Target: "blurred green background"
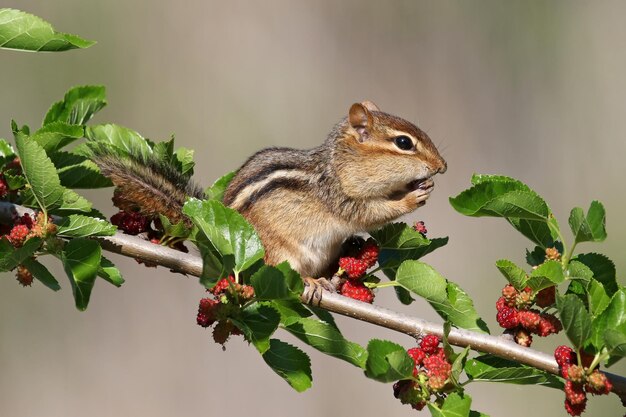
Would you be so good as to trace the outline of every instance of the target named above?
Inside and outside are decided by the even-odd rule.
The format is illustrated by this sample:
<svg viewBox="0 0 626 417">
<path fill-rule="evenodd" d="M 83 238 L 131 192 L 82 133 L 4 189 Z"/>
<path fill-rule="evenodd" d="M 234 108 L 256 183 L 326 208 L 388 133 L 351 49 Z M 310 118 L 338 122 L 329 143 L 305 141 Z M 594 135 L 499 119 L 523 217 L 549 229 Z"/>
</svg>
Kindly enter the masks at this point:
<svg viewBox="0 0 626 417">
<path fill-rule="evenodd" d="M 544 196 L 565 227 L 570 208 L 598 199 L 607 206 L 609 239 L 601 246 L 583 245 L 580 250 L 604 252 L 615 261 L 619 272 L 625 270 L 626 208 L 624 124 L 626 120 L 626 31 L 624 2 L 512 1 L 262 1 L 110 1 L 59 0 L 52 2 L 5 0 L 2 5 L 34 13 L 51 22 L 57 29 L 99 41 L 92 49 L 54 54 L 35 54 L 0 50 L 0 136 L 10 138 L 10 118 L 38 127 L 49 105 L 75 84 L 104 84 L 108 90 L 109 104 L 93 122 L 117 122 L 159 141 L 175 133 L 178 145 L 196 149 L 196 178 L 203 186 L 238 166 L 253 152 L 265 146 L 312 147 L 318 145 L 353 102 L 370 99 L 383 109 L 418 123 L 442 150 L 450 166 L 427 205 L 405 220 L 425 220 L 430 236 L 450 236 L 450 244 L 425 259 L 475 297 L 477 308 L 496 332 L 494 304 L 504 283 L 493 262 L 506 256 L 521 263 L 528 243 L 502 220 L 465 218 L 453 211 L 446 200 L 466 187 L 473 172 L 506 174 L 523 180 Z M 238 338 L 230 340 L 224 353 L 195 322 L 197 302 L 204 294 L 196 280 L 137 265 L 133 260 L 115 257 L 128 282 L 120 289 L 98 281 L 88 311 L 81 313 L 74 309 L 69 283 L 56 295 L 40 285 L 22 289 L 8 273 L 0 281 L 0 416 L 151 416 L 196 415 L 401 416 L 416 413 L 393 398 L 391 387 L 365 379 L 356 368 L 312 351 L 314 387 L 303 394 L 295 393 L 263 363 L 256 351 Z M 563 393 L 545 388 L 472 383 L 473 408 L 495 416 L 563 415 Z M 348 319 L 339 319 L 346 336 L 362 343 L 373 337 L 386 337 L 412 347 L 412 339 Z M 401 309 L 390 291 L 380 291 L 375 302 L 421 317 L 439 320 L 424 302 Z M 605 416 L 622 414 L 617 396 L 591 398 L 586 416 Z M 111 215 L 110 189 L 86 194 Z M 566 339 L 561 335 L 534 343 L 547 352 Z M 622 364 L 614 369 L 624 375 L 626 369 Z"/>
</svg>

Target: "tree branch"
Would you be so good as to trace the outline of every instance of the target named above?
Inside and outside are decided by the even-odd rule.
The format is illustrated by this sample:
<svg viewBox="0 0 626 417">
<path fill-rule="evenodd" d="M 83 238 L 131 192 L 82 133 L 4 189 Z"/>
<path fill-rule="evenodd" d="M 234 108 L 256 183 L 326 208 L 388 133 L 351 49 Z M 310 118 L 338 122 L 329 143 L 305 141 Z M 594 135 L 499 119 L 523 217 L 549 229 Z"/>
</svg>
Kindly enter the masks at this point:
<svg viewBox="0 0 626 417">
<path fill-rule="evenodd" d="M 430 333 L 443 336 L 443 325 L 412 317 L 384 308 L 325 291 L 317 306 L 332 312 L 357 319 L 415 337 L 421 334 Z M 155 244 L 141 238 L 117 232 L 114 236 L 93 238 L 101 243 L 104 250 L 163 266 L 175 272 L 198 277 L 202 274 L 202 260 L 200 256 L 182 252 L 163 246 Z M 558 366 L 552 355 L 521 346 L 503 336 L 496 336 L 460 329 L 452 328 L 448 336 L 449 344 L 461 347 L 470 346 L 471 349 L 534 367 L 553 374 L 559 374 Z M 15 216 L 27 213 L 33 214 L 33 210 L 6 202 L 0 202 L 0 222 L 11 222 Z M 626 378 L 615 374 L 604 372 L 613 384 L 613 390 L 626 404 Z M 308 301 L 302 298 L 303 304 Z"/>
</svg>

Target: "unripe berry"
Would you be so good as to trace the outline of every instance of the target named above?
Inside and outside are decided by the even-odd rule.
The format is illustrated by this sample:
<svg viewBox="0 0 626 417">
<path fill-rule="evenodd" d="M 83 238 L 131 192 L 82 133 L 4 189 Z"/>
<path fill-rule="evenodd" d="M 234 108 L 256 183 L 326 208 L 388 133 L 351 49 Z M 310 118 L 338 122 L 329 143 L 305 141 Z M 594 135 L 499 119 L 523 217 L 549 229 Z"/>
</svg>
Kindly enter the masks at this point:
<svg viewBox="0 0 626 417">
<path fill-rule="evenodd" d="M 216 343 L 223 345 L 227 342 L 230 335 L 233 326 L 230 321 L 225 320 L 223 321 L 219 321 L 215 326 L 213 330 L 213 338 Z"/>
<path fill-rule="evenodd" d="M 515 304 L 515 299 L 518 294 L 518 292 L 512 285 L 508 284 L 502 290 L 502 295 L 505 299 L 506 303 L 509 307 L 513 307 Z"/>
<path fill-rule="evenodd" d="M 561 259 L 561 255 L 557 249 L 553 247 L 554 248 L 547 248 L 545 252 L 546 254 L 546 260 L 553 260 L 558 261 Z"/>
<path fill-rule="evenodd" d="M 25 267 L 21 265 L 18 265 L 17 270 L 16 277 L 17 275 L 17 280 L 21 285 L 25 287 L 27 286 L 31 286 L 33 281 L 33 276 L 31 272 Z"/>
<path fill-rule="evenodd" d="M 596 369 L 587 377 L 587 381 L 586 388 L 588 392 L 597 395 L 606 395 L 612 391 L 613 386 L 610 380 L 601 372 Z"/>
<path fill-rule="evenodd" d="M 529 347 L 531 346 L 532 342 L 532 336 L 529 331 L 523 328 L 517 328 L 515 332 L 514 339 L 516 343 L 522 346 Z"/>
<path fill-rule="evenodd" d="M 583 368 L 577 365 L 572 364 L 568 367 L 567 372 L 567 379 L 568 379 L 574 383 L 581 384 L 584 382 L 585 378 L 585 372 Z"/>
<path fill-rule="evenodd" d="M 447 361 L 436 355 L 429 356 L 424 359 L 424 367 L 426 368 L 428 377 L 428 386 L 435 391 L 441 390 L 445 385 L 447 380 L 450 376 L 451 370 L 451 365 Z"/>
</svg>

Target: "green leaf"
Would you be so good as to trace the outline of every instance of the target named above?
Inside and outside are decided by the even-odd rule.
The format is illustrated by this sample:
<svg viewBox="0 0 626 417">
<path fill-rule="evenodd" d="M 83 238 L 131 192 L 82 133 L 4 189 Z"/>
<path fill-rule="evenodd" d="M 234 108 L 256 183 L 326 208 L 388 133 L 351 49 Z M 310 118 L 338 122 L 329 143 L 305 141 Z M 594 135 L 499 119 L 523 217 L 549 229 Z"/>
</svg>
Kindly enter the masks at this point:
<svg viewBox="0 0 626 417">
<path fill-rule="evenodd" d="M 86 157 L 72 153 L 57 151 L 48 155 L 56 167 L 62 185 L 71 188 L 85 188 L 90 189 L 108 187 L 113 185 L 111 181 L 100 173 L 98 166 Z"/>
<path fill-rule="evenodd" d="M 591 334 L 592 324 L 591 317 L 585 307 L 584 303 L 575 295 L 570 294 L 556 298 L 556 304 L 563 327 L 569 339 L 575 348 L 581 348 L 587 339 Z"/>
<path fill-rule="evenodd" d="M 173 226 L 167 217 L 159 214 L 159 218 L 164 231 L 166 236 L 178 238 L 186 238 L 190 235 L 191 231 L 185 224 L 183 220 Z"/>
<path fill-rule="evenodd" d="M 475 382 L 481 381 L 486 382 L 498 382 L 522 385 L 541 385 L 559 389 L 563 389 L 563 382 L 556 376 L 538 369 L 520 364 L 516 362 L 500 358 L 488 354 L 469 359 L 466 363 L 464 368 L 466 373 L 471 380 Z"/>
<path fill-rule="evenodd" d="M 367 356 L 367 352 L 361 345 L 346 340 L 335 327 L 323 321 L 310 318 L 301 318 L 291 322 L 284 328 L 290 333 L 309 345 L 322 352 L 329 355 L 345 361 L 361 368 L 365 368 Z"/>
<path fill-rule="evenodd" d="M 287 325 L 294 321 L 296 321 L 301 318 L 308 317 L 312 316 L 312 314 L 299 300 L 291 299 L 285 300 L 275 300 L 271 301 L 271 306 L 275 308 L 280 314 L 281 318 L 281 322 L 283 325 Z"/>
<path fill-rule="evenodd" d="M 475 217 L 486 216 L 516 218 L 531 220 L 542 220 L 547 221 L 550 212 L 545 202 L 533 191 L 519 181 L 501 179 L 504 177 L 485 177 L 472 187 L 464 191 L 457 196 L 449 199 L 453 208 L 462 214 Z"/>
<path fill-rule="evenodd" d="M 71 215 L 65 218 L 59 223 L 59 227 L 57 233 L 59 236 L 70 237 L 105 236 L 111 236 L 115 234 L 117 227 L 104 220 L 81 215 Z"/>
<path fill-rule="evenodd" d="M 529 279 L 527 285 L 533 289 L 536 293 L 542 289 L 564 282 L 565 278 L 563 272 L 561 263 L 554 260 L 548 260 L 532 271 Z"/>
<path fill-rule="evenodd" d="M 113 285 L 120 288 L 125 281 L 122 276 L 120 272 L 110 260 L 102 256 L 100 264 L 97 275 Z"/>
<path fill-rule="evenodd" d="M 0 163 L 3 164 L 7 162 L 11 161 L 16 157 L 15 152 L 11 145 L 4 139 L 0 139 Z"/>
<path fill-rule="evenodd" d="M 203 262 L 203 270 L 199 282 L 207 288 L 211 288 L 222 278 L 226 277 L 232 272 L 234 265 L 234 256 L 230 255 L 222 256 L 205 234 L 195 228 L 192 232 L 195 242 L 199 249 Z"/>
<path fill-rule="evenodd" d="M 92 290 L 101 262 L 101 247 L 97 241 L 81 238 L 69 240 L 63 249 L 62 258 L 63 265 L 71 283 L 76 306 L 79 310 L 83 311 L 87 308 Z"/>
<path fill-rule="evenodd" d="M 85 135 L 89 141 L 107 144 L 121 156 L 131 155 L 135 157 L 147 160 L 153 152 L 148 142 L 137 132 L 121 126 L 113 124 L 104 124 L 102 125 L 89 126 L 85 128 Z"/>
<path fill-rule="evenodd" d="M 54 166 L 41 146 L 27 137 L 23 133 L 18 132 L 15 139 L 23 171 L 27 181 L 31 188 L 34 197 L 38 205 L 43 211 L 47 211 L 48 208 L 57 205 L 62 198 L 64 191 Z"/>
<path fill-rule="evenodd" d="M 470 417 L 470 409 L 472 400 L 470 396 L 463 393 L 453 392 L 448 395 L 444 401 L 443 405 L 440 407 L 435 403 L 428 403 L 428 407 L 432 417 Z"/>
<path fill-rule="evenodd" d="M 526 237 L 544 249 L 549 247 L 553 247 L 557 238 L 555 231 L 551 228 L 545 220 L 533 220 L 517 218 L 507 218 L 507 220 L 512 226 Z"/>
<path fill-rule="evenodd" d="M 592 316 L 594 318 L 601 314 L 604 310 L 610 303 L 610 298 L 607 294 L 603 286 L 597 280 L 593 279 L 588 283 L 587 290 L 588 303 L 589 309 Z"/>
<path fill-rule="evenodd" d="M 450 378 L 456 386 L 460 385 L 459 379 L 461 374 L 464 369 L 465 364 L 470 350 L 470 346 L 466 346 L 456 357 L 453 362 L 452 365 Z"/>
<path fill-rule="evenodd" d="M 622 331 L 615 329 L 607 329 L 604 334 L 604 337 L 608 351 L 612 356 L 621 358 L 626 356 L 626 335 L 622 329 Z"/>
<path fill-rule="evenodd" d="M 365 375 L 369 378 L 382 382 L 389 382 L 411 378 L 414 366 L 414 362 L 408 355 L 403 347 L 395 343 L 385 340 L 373 339 L 368 343 L 367 350 L 367 357 Z"/>
<path fill-rule="evenodd" d="M 301 294 L 304 290 L 304 285 L 301 277 L 299 273 L 292 269 L 288 261 L 285 261 L 275 266 L 283 275 L 285 283 L 291 292 L 297 295 Z"/>
<path fill-rule="evenodd" d="M 79 48 L 82 49 L 92 46 L 96 42 L 83 39 L 75 35 L 55 31 L 51 24 L 36 16 L 18 10 L 5 8 L 0 10 L 0 47 L 7 49 L 12 49 L 30 51 L 62 51 Z"/>
<path fill-rule="evenodd" d="M 604 255 L 596 253 L 589 253 L 585 254 L 578 254 L 572 261 L 577 261 L 583 264 L 592 271 L 593 277 L 595 279 L 602 284 L 608 295 L 611 296 L 618 290 L 618 286 L 616 278 L 616 270 L 615 265 L 609 258 Z"/>
<path fill-rule="evenodd" d="M 22 247 L 15 249 L 5 236 L 0 239 L 0 272 L 7 272 L 12 270 L 25 260 L 33 255 L 40 247 L 42 243 L 42 239 L 35 237 L 31 238 L 25 241 Z"/>
<path fill-rule="evenodd" d="M 193 175 L 193 169 L 195 165 L 195 162 L 193 162 L 194 150 L 189 149 L 182 147 L 177 149 L 174 155 L 175 157 L 174 164 L 177 168 L 179 172 L 184 175 L 189 176 Z"/>
<path fill-rule="evenodd" d="M 441 317 L 458 327 L 484 332 L 489 332 L 486 324 L 480 317 L 474 307 L 471 298 L 456 284 L 448 281 L 440 275 L 429 265 L 416 261 L 409 260 L 404 262 L 400 267 L 396 276 L 396 282 L 409 291 L 426 299 Z"/>
<path fill-rule="evenodd" d="M 27 258 L 22 261 L 22 265 L 23 265 L 32 273 L 33 277 L 39 281 L 47 287 L 54 291 L 60 290 L 61 288 L 58 282 L 45 266 L 36 260 L 31 258 Z"/>
<path fill-rule="evenodd" d="M 214 182 L 212 186 L 208 187 L 204 192 L 207 199 L 213 199 L 222 202 L 224 194 L 230 182 L 237 172 L 233 171 L 228 173 L 220 178 Z"/>
<path fill-rule="evenodd" d="M 603 205 L 597 201 L 593 201 L 591 204 L 586 216 L 584 214 L 583 209 L 577 207 L 573 209 L 570 214 L 569 221 L 570 227 L 575 237 L 575 243 L 585 242 L 589 241 L 596 242 L 600 242 L 605 240 L 607 235 L 605 228 L 605 211 Z"/>
<path fill-rule="evenodd" d="M 302 392 L 311 387 L 312 381 L 309 356 L 296 347 L 277 339 L 270 339 L 270 348 L 262 355 L 265 361 L 272 369 L 275 372 L 284 379 L 298 392 Z"/>
<path fill-rule="evenodd" d="M 87 200 L 72 190 L 66 188 L 63 189 L 62 198 L 58 206 L 53 207 L 52 213 L 58 213 L 62 215 L 66 215 L 70 213 L 77 212 L 89 213 L 92 209 L 92 203 Z"/>
<path fill-rule="evenodd" d="M 76 86 L 67 91 L 62 101 L 54 103 L 48 111 L 43 122 L 43 126 L 56 122 L 61 122 L 73 125 L 83 125 L 91 119 L 93 115 L 103 108 L 107 104 L 105 87 L 101 86 Z"/>
<path fill-rule="evenodd" d="M 84 137 L 84 127 L 80 125 L 73 125 L 60 121 L 56 121 L 45 125 L 34 133 L 31 137 L 31 139 L 38 143 L 47 153 L 60 150 L 60 149 L 77 140 Z"/>
<path fill-rule="evenodd" d="M 192 221 L 204 234 L 213 245 L 220 256 L 234 255 L 234 271 L 239 272 L 245 270 L 264 257 L 264 251 L 261 241 L 253 227 L 247 222 L 241 214 L 234 210 L 226 207 L 221 203 L 215 200 L 202 201 L 192 198 L 187 201 L 183 208 L 183 213 L 190 217 Z"/>
<path fill-rule="evenodd" d="M 255 297 L 260 300 L 268 300 L 295 299 L 299 298 L 299 293 L 294 293 L 288 288 L 285 276 L 282 271 L 275 267 L 267 265 L 264 265 L 256 272 L 252 276 L 250 280 L 255 292 Z"/>
<path fill-rule="evenodd" d="M 496 262 L 496 266 L 514 288 L 518 290 L 522 290 L 527 286 L 528 277 L 526 273 L 523 269 L 516 265 L 511 261 L 505 259 L 501 259 Z"/>
<path fill-rule="evenodd" d="M 599 316 L 594 319 L 592 323 L 592 329 L 590 343 L 599 351 L 605 344 L 605 338 L 604 340 L 605 331 L 610 328 L 612 329 L 621 328 L 626 322 L 626 288 L 622 288 L 613 295 L 608 305 Z"/>
<path fill-rule="evenodd" d="M 17 190 L 22 188 L 23 187 L 27 184 L 26 178 L 22 175 L 12 175 L 9 171 L 5 171 L 3 174 L 9 188 L 9 189 L 13 190 Z"/>
<path fill-rule="evenodd" d="M 244 332 L 246 339 L 252 343 L 262 355 L 270 348 L 270 338 L 277 328 L 281 317 L 278 311 L 269 304 L 261 303 L 254 303 L 243 309 L 240 317 L 234 320 L 235 324 Z"/>
<path fill-rule="evenodd" d="M 385 275 L 391 280 L 395 280 L 398 268 L 405 260 L 411 259 L 416 260 L 437 249 L 447 244 L 448 238 L 440 238 L 428 239 L 408 225 L 404 223 L 391 223 L 371 233 L 372 237 L 376 240 L 381 248 L 378 260 L 378 262 Z M 414 300 L 407 290 L 401 287 L 395 287 L 394 289 L 399 300 L 404 304 L 411 304 Z"/>
</svg>

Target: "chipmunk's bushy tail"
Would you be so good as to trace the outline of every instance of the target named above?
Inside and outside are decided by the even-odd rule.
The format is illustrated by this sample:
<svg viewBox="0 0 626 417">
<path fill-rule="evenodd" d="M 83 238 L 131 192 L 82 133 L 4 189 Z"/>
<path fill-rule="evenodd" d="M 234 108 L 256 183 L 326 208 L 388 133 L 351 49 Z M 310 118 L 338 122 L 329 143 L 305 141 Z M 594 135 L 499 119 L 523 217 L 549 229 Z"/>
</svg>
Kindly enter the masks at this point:
<svg viewBox="0 0 626 417">
<path fill-rule="evenodd" d="M 154 155 L 142 156 L 121 154 L 105 144 L 91 142 L 89 146 L 91 159 L 100 169 L 102 174 L 110 179 L 116 187 L 113 200 L 117 207 L 128 212 L 138 212 L 149 217 L 155 217 L 162 214 L 168 217 L 174 224 L 186 219 L 181 210 L 188 197 L 204 198 L 204 193 L 189 177 L 181 173 L 172 165 L 159 159 Z"/>
</svg>

